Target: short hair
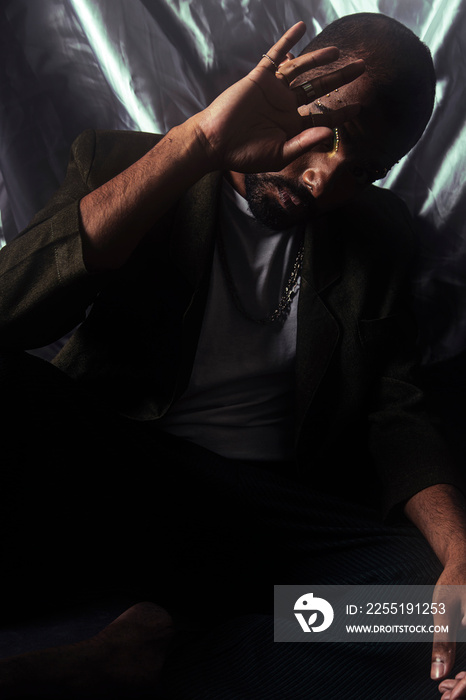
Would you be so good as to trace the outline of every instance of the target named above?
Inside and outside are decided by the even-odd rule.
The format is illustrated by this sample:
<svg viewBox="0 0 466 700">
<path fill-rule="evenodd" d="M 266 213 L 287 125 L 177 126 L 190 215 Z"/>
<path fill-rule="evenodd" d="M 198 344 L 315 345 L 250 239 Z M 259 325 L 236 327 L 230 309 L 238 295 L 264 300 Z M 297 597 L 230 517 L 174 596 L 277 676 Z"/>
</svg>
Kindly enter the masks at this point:
<svg viewBox="0 0 466 700">
<path fill-rule="evenodd" d="M 313 38 L 301 53 L 305 53 L 328 46 L 337 46 L 340 51 L 340 58 L 335 62 L 335 66 L 347 63 L 349 59 L 364 59 L 366 64 L 366 75 L 372 82 L 377 100 L 390 121 L 404 129 L 406 138 L 405 153 L 415 144 L 423 133 L 432 113 L 435 100 L 436 77 L 430 49 L 408 28 L 398 21 L 383 14 L 363 12 L 345 16 L 334 21 Z"/>
</svg>

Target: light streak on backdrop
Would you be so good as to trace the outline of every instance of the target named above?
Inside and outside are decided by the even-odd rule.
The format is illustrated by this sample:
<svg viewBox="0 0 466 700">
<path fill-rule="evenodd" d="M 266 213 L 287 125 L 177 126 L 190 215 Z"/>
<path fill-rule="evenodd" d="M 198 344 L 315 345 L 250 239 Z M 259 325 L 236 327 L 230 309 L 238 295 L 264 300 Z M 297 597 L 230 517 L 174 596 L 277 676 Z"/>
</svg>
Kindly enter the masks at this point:
<svg viewBox="0 0 466 700">
<path fill-rule="evenodd" d="M 103 72 L 109 84 L 133 120 L 136 126 L 136 130 L 155 132 L 160 131 L 160 127 L 149 104 L 145 103 L 135 94 L 133 76 L 121 53 L 115 47 L 103 21 L 97 4 L 91 0 L 70 0 L 86 34 L 90 45 Z"/>
</svg>

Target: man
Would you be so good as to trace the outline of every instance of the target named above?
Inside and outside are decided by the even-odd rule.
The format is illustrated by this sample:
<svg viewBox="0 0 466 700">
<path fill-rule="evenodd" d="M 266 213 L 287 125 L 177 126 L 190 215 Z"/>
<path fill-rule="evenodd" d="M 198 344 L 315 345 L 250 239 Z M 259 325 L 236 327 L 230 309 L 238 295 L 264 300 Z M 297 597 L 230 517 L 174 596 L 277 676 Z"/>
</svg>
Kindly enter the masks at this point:
<svg viewBox="0 0 466 700">
<path fill-rule="evenodd" d="M 298 22 L 260 59 L 258 66 L 201 112 L 163 136 L 87 132 L 75 143 L 65 184 L 19 239 L 2 251 L 2 299 L 3 395 L 15 416 L 31 416 L 21 441 L 7 430 L 7 490 L 5 554 L 15 587 L 21 579 L 21 564 L 57 575 L 53 557 L 60 550 L 60 577 L 53 594 L 85 587 L 91 570 L 95 592 L 112 586 L 147 596 L 184 615 L 198 607 L 192 669 L 178 646 L 169 656 L 163 681 L 165 697 L 321 697 L 418 697 L 429 692 L 422 675 L 422 650 L 409 657 L 387 648 L 360 652 L 315 644 L 311 660 L 306 645 L 271 645 L 269 600 L 272 584 L 285 580 L 327 583 L 466 583 L 466 526 L 460 480 L 424 410 L 422 395 L 414 380 L 412 324 L 407 305 L 411 225 L 403 206 L 392 194 L 369 187 L 417 142 L 432 112 L 435 83 L 427 49 L 404 27 L 381 15 L 362 14 L 336 21 L 296 59 L 289 53 L 306 29 Z M 96 638 L 80 646 L 7 660 L 0 667 L 0 687 L 5 698 L 47 693 L 131 697 L 154 689 L 172 634 L 170 616 L 162 609 L 145 603 L 130 609 Z M 50 367 L 17 353 L 59 337 L 85 319 Z M 454 667 L 454 644 L 434 638 L 431 678 L 444 679 Z M 210 615 L 217 626 L 211 643 L 197 640 Z M 27 527 L 18 550 L 18 532 L 33 512 L 38 534 Z M 47 461 L 44 468 L 24 470 L 38 450 Z M 223 602 L 232 621 L 222 628 L 215 614 Z M 402 513 L 419 528 L 437 556 L 430 554 Z M 201 682 L 196 672 L 211 657 L 218 659 Z M 442 698 L 466 697 L 460 678 L 451 692 Z M 253 673 L 244 673 L 246 653 L 254 654 Z M 312 663 L 312 680 L 297 670 Z M 376 505 L 385 513 L 387 525 L 376 519 Z M 466 594 L 457 600 L 458 609 L 466 611 Z"/>
</svg>

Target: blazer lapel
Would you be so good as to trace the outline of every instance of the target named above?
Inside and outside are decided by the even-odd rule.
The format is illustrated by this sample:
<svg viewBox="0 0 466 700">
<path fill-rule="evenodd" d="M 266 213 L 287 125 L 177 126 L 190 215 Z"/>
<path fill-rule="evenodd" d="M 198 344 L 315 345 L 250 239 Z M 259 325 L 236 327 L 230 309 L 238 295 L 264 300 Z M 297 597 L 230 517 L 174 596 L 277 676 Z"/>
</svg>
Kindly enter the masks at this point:
<svg viewBox="0 0 466 700">
<path fill-rule="evenodd" d="M 218 217 L 219 197 L 222 177 L 220 173 L 212 173 L 203 178 L 190 189 L 180 202 L 174 221 L 174 234 L 170 248 L 170 252 L 173 263 L 183 277 L 193 289 L 197 288 L 210 268 L 214 248 L 215 228 Z"/>
<path fill-rule="evenodd" d="M 338 227 L 330 228 L 328 218 L 326 217 L 312 224 L 312 229 L 306 232 L 305 251 L 301 276 L 301 284 L 298 307 L 298 321 L 296 363 L 296 434 L 298 435 L 305 415 L 311 404 L 328 367 L 339 338 L 339 327 L 336 320 L 321 298 L 321 294 L 341 276 L 341 248 L 339 241 Z"/>
</svg>

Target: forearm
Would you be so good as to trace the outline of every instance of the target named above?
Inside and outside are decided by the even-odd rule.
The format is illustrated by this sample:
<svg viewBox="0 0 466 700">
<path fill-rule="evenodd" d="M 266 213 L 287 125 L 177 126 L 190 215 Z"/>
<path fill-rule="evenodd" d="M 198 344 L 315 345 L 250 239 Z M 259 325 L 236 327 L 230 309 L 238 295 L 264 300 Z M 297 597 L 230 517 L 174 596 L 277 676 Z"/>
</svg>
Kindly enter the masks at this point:
<svg viewBox="0 0 466 700">
<path fill-rule="evenodd" d="M 424 489 L 408 500 L 405 506 L 405 512 L 408 518 L 418 527 L 429 543 L 443 566 L 461 557 L 466 561 L 466 502 L 460 490 L 448 484 L 438 484 Z"/>
<path fill-rule="evenodd" d="M 213 168 L 199 142 L 195 119 L 190 119 L 182 125 L 173 129 L 142 158 L 112 179 L 85 196 L 80 203 L 84 261 L 89 271 L 100 272 L 121 267 L 151 227 L 188 188 Z"/>
</svg>

